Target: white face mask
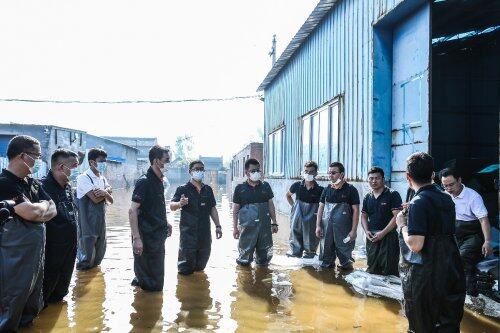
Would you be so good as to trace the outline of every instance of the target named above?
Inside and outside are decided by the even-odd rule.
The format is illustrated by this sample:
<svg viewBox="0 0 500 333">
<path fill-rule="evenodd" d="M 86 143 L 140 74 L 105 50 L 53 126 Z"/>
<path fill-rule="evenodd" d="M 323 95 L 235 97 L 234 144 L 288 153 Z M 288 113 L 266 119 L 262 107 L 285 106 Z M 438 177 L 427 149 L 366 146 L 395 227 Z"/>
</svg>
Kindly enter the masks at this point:
<svg viewBox="0 0 500 333">
<path fill-rule="evenodd" d="M 196 181 L 201 182 L 204 178 L 204 173 L 205 175 L 204 171 L 193 171 L 192 174 L 192 178 Z"/>
<path fill-rule="evenodd" d="M 303 173 L 302 176 L 305 181 L 312 182 L 314 179 L 315 178 L 314 175 L 309 174 L 305 173 Z"/>
<path fill-rule="evenodd" d="M 251 181 L 256 182 L 260 180 L 261 178 L 261 173 L 259 172 L 253 172 L 255 173 L 250 173 L 250 177 L 249 177 Z"/>
<path fill-rule="evenodd" d="M 338 178 L 337 181 L 336 181 L 332 184 L 336 185 L 340 184 L 342 180 L 342 178 Z"/>
<path fill-rule="evenodd" d="M 28 167 L 30 174 L 36 174 L 40 169 L 42 165 L 42 160 L 40 159 L 36 159 L 32 157 L 28 154 L 26 154 L 30 159 L 34 161 L 34 165 L 31 167 L 25 162 L 23 161 L 26 166 Z"/>
</svg>

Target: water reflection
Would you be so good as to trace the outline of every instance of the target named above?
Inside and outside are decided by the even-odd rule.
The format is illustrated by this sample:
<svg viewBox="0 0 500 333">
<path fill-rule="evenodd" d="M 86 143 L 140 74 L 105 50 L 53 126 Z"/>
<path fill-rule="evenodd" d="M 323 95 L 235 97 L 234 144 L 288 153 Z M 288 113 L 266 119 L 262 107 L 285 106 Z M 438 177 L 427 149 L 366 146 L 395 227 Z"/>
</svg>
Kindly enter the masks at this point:
<svg viewBox="0 0 500 333">
<path fill-rule="evenodd" d="M 103 305 L 105 301 L 106 283 L 100 267 L 97 267 L 90 270 L 82 271 L 76 271 L 76 281 L 71 298 L 74 303 L 69 314 L 70 326 L 77 331 L 84 330 L 95 332 L 100 332 L 106 329 L 104 323 L 105 313 L 105 309 Z"/>
<path fill-rule="evenodd" d="M 132 304 L 133 312 L 130 313 L 130 319 L 129 323 L 131 324 L 132 328 L 130 332 L 151 332 L 160 330 L 162 325 L 161 318 L 162 320 L 163 293 L 159 292 L 146 292 L 139 289 L 141 288 L 135 288 L 134 295 L 134 299 Z"/>
<path fill-rule="evenodd" d="M 211 319 L 209 321 L 209 314 L 208 310 L 212 309 L 213 301 L 210 295 L 210 283 L 207 274 L 204 272 L 197 272 L 191 275 L 178 275 L 178 278 L 176 292 L 176 296 L 181 305 L 180 306 L 180 310 L 175 321 L 180 327 L 183 326 L 195 328 L 208 328 L 206 327 L 215 328 L 218 324 Z"/>
</svg>

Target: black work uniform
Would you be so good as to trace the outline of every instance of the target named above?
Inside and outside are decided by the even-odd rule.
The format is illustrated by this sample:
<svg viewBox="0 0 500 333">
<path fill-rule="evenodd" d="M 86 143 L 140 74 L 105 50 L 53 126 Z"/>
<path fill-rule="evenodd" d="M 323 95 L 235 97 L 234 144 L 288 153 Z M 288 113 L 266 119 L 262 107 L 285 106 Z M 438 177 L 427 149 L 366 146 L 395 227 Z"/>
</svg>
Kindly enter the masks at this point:
<svg viewBox="0 0 500 333">
<path fill-rule="evenodd" d="M 148 291 L 159 291 L 163 290 L 164 278 L 165 242 L 168 234 L 168 230 L 164 192 L 164 186 L 162 181 L 153 171 L 150 166 L 146 175 L 141 176 L 136 183 L 132 197 L 132 201 L 140 204 L 138 218 L 138 227 L 143 246 L 143 253 L 140 255 L 134 253 L 134 267 L 135 277 L 133 283 Z"/>
<path fill-rule="evenodd" d="M 398 236 L 395 228 L 386 234 L 382 239 L 376 242 L 366 239 L 367 261 L 368 267 L 367 272 L 372 274 L 387 275 L 393 275 L 398 276 L 399 250 Z M 368 217 L 368 229 L 372 234 L 384 230 L 389 223 L 394 218 L 393 212 L 401 209 L 402 200 L 398 192 L 386 187 L 377 198 L 372 191 L 364 197 L 362 210 Z"/>
<path fill-rule="evenodd" d="M 290 250 L 289 255 L 297 257 L 303 256 L 306 258 L 311 258 L 315 256 L 319 240 L 316 236 L 315 232 L 316 226 L 316 219 L 320 198 L 324 188 L 314 181 L 312 187 L 308 189 L 304 181 L 299 181 L 292 184 L 289 191 L 297 196 L 290 215 L 290 239 L 289 237 Z"/>
<path fill-rule="evenodd" d="M 465 276 L 456 240 L 454 236 L 455 228 L 455 208 L 452 199 L 433 185 L 429 185 L 420 189 L 410 203 L 408 215 L 408 235 L 419 235 L 425 237 L 423 248 L 419 253 L 410 252 L 403 240 L 401 244 L 402 259 L 400 269 L 403 291 L 405 312 L 409 323 L 409 330 L 416 333 L 425 332 L 459 332 L 464 309 L 465 291 Z M 402 238 L 402 232 L 398 237 Z"/>
<path fill-rule="evenodd" d="M 331 185 L 326 187 L 321 196 L 320 201 L 325 205 L 322 218 L 322 222 L 323 236 L 320 241 L 320 256 L 321 266 L 325 268 L 333 267 L 338 256 L 341 267 L 348 267 L 354 260 L 351 255 L 355 245 L 354 239 L 344 244 L 343 241 L 352 230 L 352 219 L 353 215 L 352 206 L 360 203 L 358 190 L 352 185 L 345 182 L 340 189 L 334 189 Z"/>
<path fill-rule="evenodd" d="M 267 266 L 271 260 L 273 255 L 273 245 L 271 223 L 269 207 L 269 202 L 274 196 L 273 192 L 270 186 L 267 182 L 260 182 L 255 186 L 251 186 L 247 181 L 236 186 L 233 197 L 233 203 L 241 205 L 238 215 L 240 234 L 238 245 L 239 256 L 236 261 L 239 265 L 246 266 L 251 265 L 255 252 L 256 260 L 256 264 L 260 266 Z"/>
<path fill-rule="evenodd" d="M 191 274 L 195 271 L 200 271 L 204 270 L 209 260 L 211 249 L 211 235 L 210 216 L 212 208 L 216 206 L 216 201 L 211 187 L 203 183 L 200 192 L 190 181 L 184 185 L 178 187 L 171 201 L 174 202 L 179 202 L 183 194 L 188 200 L 188 204 L 182 207 L 181 211 L 180 226 L 180 237 L 178 259 L 178 272 L 185 275 Z"/>
<path fill-rule="evenodd" d="M 51 220 L 47 222 L 46 227 L 45 266 L 44 272 L 43 291 L 44 299 L 45 303 L 52 302 L 57 302 L 63 299 L 68 293 L 68 289 L 74 268 L 76 256 L 77 238 L 77 210 L 72 190 L 69 184 L 63 187 L 55 179 L 51 170 L 42 183 L 43 189 L 47 192 L 56 204 L 57 210 L 57 215 Z"/>
<path fill-rule="evenodd" d="M 43 307 L 43 299 L 42 295 L 45 240 L 45 224 L 38 222 L 30 222 L 15 214 L 13 218 L 7 221 L 0 231 L 0 332 L 6 332 L 17 331 L 18 327 L 29 325 Z M 24 195 L 31 203 L 37 203 L 43 200 L 51 200 L 42 188 L 40 182 L 30 177 L 20 178 L 4 169 L 0 175 L 0 200 L 20 200 Z"/>
</svg>

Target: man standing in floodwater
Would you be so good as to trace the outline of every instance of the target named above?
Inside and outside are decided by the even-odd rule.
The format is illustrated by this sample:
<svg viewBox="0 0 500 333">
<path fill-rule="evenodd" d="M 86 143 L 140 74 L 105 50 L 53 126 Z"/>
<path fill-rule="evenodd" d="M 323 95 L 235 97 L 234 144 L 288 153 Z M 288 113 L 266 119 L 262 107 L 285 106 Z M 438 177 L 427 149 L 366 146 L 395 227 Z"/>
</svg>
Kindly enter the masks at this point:
<svg viewBox="0 0 500 333">
<path fill-rule="evenodd" d="M 191 178 L 186 184 L 178 187 L 170 203 L 170 208 L 173 212 L 181 208 L 180 229 L 180 239 L 178 257 L 178 273 L 184 275 L 189 275 L 196 271 L 203 271 L 208 263 L 211 251 L 211 238 L 210 217 L 215 225 L 217 239 L 222 238 L 222 231 L 216 206 L 216 202 L 212 188 L 210 186 L 203 183 L 204 175 L 205 171 L 203 162 L 200 159 L 189 163 L 189 171 Z"/>
<path fill-rule="evenodd" d="M 456 170 L 452 168 L 447 168 L 440 172 L 441 181 L 445 190 L 451 197 L 455 205 L 456 217 L 455 232 L 466 276 L 467 293 L 473 296 L 478 296 L 477 281 L 476 277 L 477 271 L 476 266 L 482 259 L 492 253 L 490 224 L 488 218 L 488 212 L 479 193 L 468 187 L 462 184 L 462 179 L 458 174 Z"/>
<path fill-rule="evenodd" d="M 165 242 L 167 237 L 171 235 L 172 229 L 167 220 L 166 208 L 163 183 L 166 171 L 166 166 L 170 161 L 170 153 L 168 149 L 156 145 L 151 148 L 149 152 L 149 160 L 151 165 L 146 174 L 140 177 L 136 183 L 133 193 L 131 206 L 129 210 L 129 219 L 131 228 L 134 257 L 134 268 L 135 276 L 131 285 L 138 286 L 147 291 L 162 291 L 164 282 Z"/>
<path fill-rule="evenodd" d="M 77 198 L 79 215 L 78 222 L 78 230 L 77 269 L 82 270 L 90 269 L 99 265 L 104 257 L 106 249 L 106 223 L 105 219 L 106 209 L 106 204 L 112 204 L 113 200 L 111 187 L 104 176 L 106 165 L 107 154 L 103 149 L 93 148 L 88 151 L 88 157 L 89 169 L 84 173 L 78 176 L 77 181 Z"/>
<path fill-rule="evenodd" d="M 77 222 L 78 214 L 73 192 L 70 183 L 78 174 L 78 155 L 70 150 L 61 148 L 54 151 L 51 157 L 51 167 L 49 172 L 43 181 L 43 189 L 49 194 L 56 204 L 57 210 L 57 215 L 47 223 L 46 230 L 45 265 L 43 287 L 43 295 L 45 304 L 61 301 L 67 294 L 75 264 L 77 243 Z"/>
<path fill-rule="evenodd" d="M 293 257 L 314 258 L 319 241 L 315 233 L 316 225 L 316 216 L 318 209 L 320 198 L 324 188 L 315 181 L 318 171 L 318 167 L 317 163 L 313 161 L 305 162 L 303 173 L 303 180 L 295 182 L 290 188 L 286 195 L 288 203 L 292 206 L 291 217 L 290 237 L 289 241 L 290 245 L 290 249 L 287 255 Z M 295 202 L 291 196 L 295 193 Z"/>
<path fill-rule="evenodd" d="M 316 235 L 321 238 L 320 245 L 320 254 L 319 259 L 323 268 L 330 268 L 334 267 L 337 256 L 340 263 L 338 267 L 343 270 L 352 270 L 354 260 L 351 255 L 355 245 L 359 215 L 359 205 L 360 203 L 358 191 L 353 185 L 347 183 L 344 178 L 345 174 L 344 166 L 339 162 L 335 162 L 330 164 L 328 172 L 331 184 L 325 188 L 320 199 L 316 225 Z"/>
<path fill-rule="evenodd" d="M 450 196 L 439 190 L 432 183 L 434 163 L 432 157 L 425 153 L 419 152 L 411 155 L 407 160 L 406 176 L 411 187 L 416 192 L 408 207 L 403 209 L 397 216 L 397 221 L 402 256 L 400 267 L 404 301 L 404 310 L 409 323 L 409 331 L 417 333 L 438 332 L 459 332 L 464 309 L 465 293 L 466 288 L 464 271 L 455 237 L 455 206 Z"/>
<path fill-rule="evenodd" d="M 30 175 L 36 174 L 41 164 L 41 152 L 40 143 L 35 138 L 28 136 L 16 136 L 10 141 L 7 149 L 8 165 L 0 174 L 0 194 L 1 208 L 8 209 L 10 218 L 0 224 L 0 332 L 16 332 L 19 327 L 30 326 L 35 318 L 43 307 L 43 297 L 42 293 L 45 245 L 45 223 L 57 215 L 56 206 L 49 196 L 43 189 L 40 182 L 34 179 Z"/>
<path fill-rule="evenodd" d="M 399 250 L 398 237 L 395 229 L 396 225 L 396 217 L 401 209 L 402 200 L 398 192 L 384 185 L 384 171 L 378 167 L 372 167 L 368 173 L 368 182 L 373 191 L 365 195 L 363 202 L 361 220 L 366 236 L 367 266 L 368 264 L 367 272 L 373 274 L 398 276 Z"/>
<path fill-rule="evenodd" d="M 260 162 L 252 158 L 245 161 L 245 173 L 248 178 L 246 182 L 237 185 L 234 191 L 233 200 L 233 237 L 240 240 L 238 241 L 239 256 L 236 261 L 240 266 L 248 266 L 252 263 L 254 256 L 254 251 L 256 256 L 256 264 L 263 267 L 268 266 L 273 255 L 273 243 L 272 234 L 278 232 L 278 227 L 273 199 L 274 195 L 270 186 L 267 182 L 261 180 L 262 176 L 260 168 Z"/>
</svg>

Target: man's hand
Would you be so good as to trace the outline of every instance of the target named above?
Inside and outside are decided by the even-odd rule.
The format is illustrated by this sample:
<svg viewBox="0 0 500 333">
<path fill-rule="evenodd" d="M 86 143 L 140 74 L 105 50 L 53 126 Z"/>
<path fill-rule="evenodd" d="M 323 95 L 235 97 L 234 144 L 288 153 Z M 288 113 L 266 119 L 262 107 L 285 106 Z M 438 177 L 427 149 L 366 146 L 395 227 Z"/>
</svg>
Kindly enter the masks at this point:
<svg viewBox="0 0 500 333">
<path fill-rule="evenodd" d="M 216 235 L 216 239 L 220 239 L 222 236 L 222 228 L 220 226 L 216 226 L 216 230 L 215 231 Z"/>
<path fill-rule="evenodd" d="M 315 233 L 318 238 L 322 238 L 323 236 L 323 231 L 321 227 L 319 226 L 317 226 L 315 232 Z"/>
<path fill-rule="evenodd" d="M 351 231 L 348 235 L 350 238 L 350 242 L 352 242 L 356 240 L 357 235 L 357 231 L 355 230 Z"/>
<path fill-rule="evenodd" d="M 405 225 L 406 225 L 406 217 L 407 216 L 403 215 L 403 211 L 400 211 L 397 215 L 396 219 L 396 223 L 399 228 L 400 228 Z"/>
<path fill-rule="evenodd" d="M 365 230 L 366 237 L 371 241 L 373 241 L 374 235 L 371 231 L 367 230 Z"/>
<path fill-rule="evenodd" d="M 99 198 L 101 197 L 105 197 L 106 195 L 105 191 L 97 188 L 93 190 L 94 195 Z"/>
<path fill-rule="evenodd" d="M 277 224 L 273 224 L 271 227 L 272 233 L 274 234 L 278 232 L 278 226 Z"/>
<path fill-rule="evenodd" d="M 233 230 L 233 235 L 234 239 L 239 239 L 240 235 L 240 231 L 239 231 L 238 227 L 235 227 Z"/>
<path fill-rule="evenodd" d="M 482 246 L 482 253 L 484 257 L 486 257 L 492 253 L 492 248 L 489 241 L 485 241 L 483 245 Z"/>
<path fill-rule="evenodd" d="M 376 242 L 382 240 L 385 236 L 384 232 L 383 231 L 379 231 L 374 234 L 372 239 L 371 240 L 372 242 Z"/>
<path fill-rule="evenodd" d="M 167 238 L 171 236 L 172 234 L 172 225 L 167 222 Z"/>
<path fill-rule="evenodd" d="M 182 207 L 188 204 L 189 200 L 184 194 L 182 194 L 179 202 L 180 206 Z"/>
<path fill-rule="evenodd" d="M 134 237 L 133 240 L 133 244 L 132 242 L 134 254 L 137 255 L 141 256 L 143 252 L 143 245 L 142 241 L 140 237 Z"/>
</svg>

